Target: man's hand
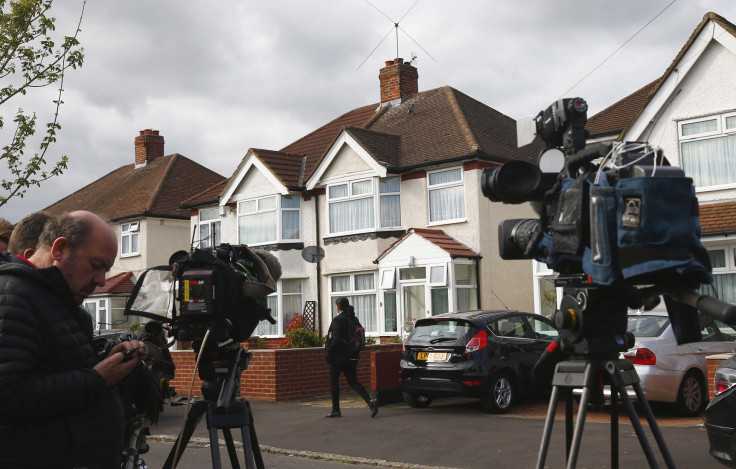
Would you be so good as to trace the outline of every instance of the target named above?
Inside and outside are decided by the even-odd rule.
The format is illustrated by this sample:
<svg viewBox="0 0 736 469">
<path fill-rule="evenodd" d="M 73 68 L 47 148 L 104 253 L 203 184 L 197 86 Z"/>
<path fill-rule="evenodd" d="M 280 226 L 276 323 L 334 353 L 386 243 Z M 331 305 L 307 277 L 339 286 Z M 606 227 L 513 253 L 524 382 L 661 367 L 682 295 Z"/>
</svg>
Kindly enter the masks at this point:
<svg viewBox="0 0 736 469">
<path fill-rule="evenodd" d="M 97 371 L 103 378 L 108 387 L 116 384 L 131 372 L 146 355 L 146 348 L 143 342 L 136 340 L 122 342 L 114 347 L 112 349 L 107 357 L 96 365 L 93 369 Z M 129 358 L 124 357 L 129 354 Z"/>
</svg>

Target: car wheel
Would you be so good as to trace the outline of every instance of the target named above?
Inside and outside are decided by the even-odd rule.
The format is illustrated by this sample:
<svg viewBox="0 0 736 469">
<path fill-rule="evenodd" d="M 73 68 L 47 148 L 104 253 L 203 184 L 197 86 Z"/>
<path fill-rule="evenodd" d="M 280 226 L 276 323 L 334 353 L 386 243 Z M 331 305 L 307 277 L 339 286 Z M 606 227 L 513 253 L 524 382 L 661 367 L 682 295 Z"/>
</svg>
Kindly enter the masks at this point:
<svg viewBox="0 0 736 469">
<path fill-rule="evenodd" d="M 488 393 L 483 402 L 485 410 L 494 413 L 505 413 L 509 411 L 514 403 L 515 399 L 515 386 L 512 379 L 507 374 L 498 374 L 491 379 Z"/>
<path fill-rule="evenodd" d="M 702 377 L 697 373 L 690 370 L 684 377 L 679 387 L 676 404 L 676 408 L 679 414 L 690 417 L 700 415 L 706 404 L 707 392 Z"/>
<path fill-rule="evenodd" d="M 412 393 L 404 392 L 403 395 L 404 400 L 410 407 L 417 408 L 424 408 L 428 407 L 431 403 L 433 399 L 428 395 L 420 393 Z"/>
</svg>

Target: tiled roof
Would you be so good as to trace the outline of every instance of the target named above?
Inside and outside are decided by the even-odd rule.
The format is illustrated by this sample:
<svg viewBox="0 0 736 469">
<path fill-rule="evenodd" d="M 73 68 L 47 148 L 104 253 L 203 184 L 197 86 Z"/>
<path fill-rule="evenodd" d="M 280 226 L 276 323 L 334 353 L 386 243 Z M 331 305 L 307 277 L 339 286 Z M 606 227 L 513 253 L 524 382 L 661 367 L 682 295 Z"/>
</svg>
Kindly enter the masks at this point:
<svg viewBox="0 0 736 469">
<path fill-rule="evenodd" d="M 271 168 L 275 176 L 279 178 L 285 187 L 295 187 L 300 185 L 299 176 L 301 171 L 303 156 L 280 151 L 276 151 L 259 149 L 252 149 L 253 153 L 265 164 Z"/>
<path fill-rule="evenodd" d="M 638 114 L 648 100 L 652 91 L 660 82 L 661 78 L 652 82 L 589 118 L 586 125 L 586 129 L 590 132 L 590 137 L 593 138 L 606 135 L 611 135 L 620 136 L 622 130 L 628 126 Z"/>
<path fill-rule="evenodd" d="M 363 148 L 381 164 L 394 167 L 398 164 L 400 156 L 401 137 L 398 136 L 360 128 L 356 127 L 344 127 L 345 132 L 352 136 Z"/>
<path fill-rule="evenodd" d="M 303 181 L 310 177 L 342 130 L 346 130 L 372 155 L 392 170 L 398 172 L 439 163 L 469 159 L 480 159 L 502 162 L 514 159 L 535 161 L 540 149 L 540 142 L 518 149 L 516 145 L 516 124 L 514 120 L 478 101 L 450 87 L 447 86 L 410 95 L 400 106 L 379 108 L 377 104 L 360 107 L 348 112 L 283 148 L 280 152 L 307 156 Z M 277 160 L 272 160 L 267 164 L 271 165 Z"/>
<path fill-rule="evenodd" d="M 322 157 L 327 151 L 340 131 L 345 126 L 365 127 L 375 116 L 383 111 L 376 111 L 378 104 L 373 104 L 354 109 L 340 116 L 294 142 L 281 149 L 281 152 L 298 155 L 302 155 L 307 157 L 304 180 L 306 180 L 318 164 Z"/>
<path fill-rule="evenodd" d="M 732 36 L 736 37 L 736 26 L 717 14 L 712 12 L 707 12 L 704 16 L 702 20 L 692 33 L 688 40 L 674 59 L 671 64 L 660 79 L 655 82 L 655 86 L 648 95 L 639 110 L 631 118 L 621 133 L 622 137 L 628 131 L 630 126 L 636 121 L 641 112 L 651 99 L 658 92 L 659 88 L 670 74 L 676 70 L 678 65 L 692 45 L 694 44 L 698 36 L 707 23 L 711 20 L 725 29 Z"/>
<path fill-rule="evenodd" d="M 226 187 L 230 180 L 229 178 L 223 178 L 223 180 L 210 186 L 201 192 L 189 198 L 182 201 L 182 207 L 187 208 L 193 208 L 202 205 L 206 205 L 217 204 L 224 188 Z"/>
<path fill-rule="evenodd" d="M 728 202 L 703 204 L 699 206 L 700 214 L 700 221 L 703 235 L 710 235 L 714 234 L 736 232 L 736 201 L 730 201 Z"/>
<path fill-rule="evenodd" d="M 415 233 L 447 252 L 451 258 L 463 257 L 468 258 L 475 258 L 479 259 L 483 257 L 467 246 L 448 235 L 444 231 L 436 229 L 416 228 L 409 228 L 408 230 L 380 254 L 374 263 L 378 263 L 379 260 L 403 241 L 407 237 L 413 233 Z"/>
<path fill-rule="evenodd" d="M 132 280 L 133 274 L 132 272 L 123 272 L 110 277 L 105 280 L 105 285 L 101 287 L 97 286 L 92 294 L 100 294 L 121 293 L 128 294 L 133 292 L 134 284 Z"/>
<path fill-rule="evenodd" d="M 138 168 L 132 164 L 119 168 L 44 209 L 54 214 L 83 209 L 91 211 L 108 220 L 137 216 L 154 216 L 189 219 L 189 211 L 181 206 L 182 201 L 222 181 L 224 177 L 197 163 L 179 154 L 174 154 L 157 158 Z"/>
<path fill-rule="evenodd" d="M 370 125 L 369 129 L 402 137 L 399 159 L 394 170 L 404 170 L 449 161 L 474 158 L 501 162 L 513 159 L 532 161 L 536 160 L 539 148 L 531 145 L 518 149 L 516 143 L 516 121 L 484 104 L 450 87 L 446 86 L 412 95 L 399 106 L 387 110 Z"/>
</svg>

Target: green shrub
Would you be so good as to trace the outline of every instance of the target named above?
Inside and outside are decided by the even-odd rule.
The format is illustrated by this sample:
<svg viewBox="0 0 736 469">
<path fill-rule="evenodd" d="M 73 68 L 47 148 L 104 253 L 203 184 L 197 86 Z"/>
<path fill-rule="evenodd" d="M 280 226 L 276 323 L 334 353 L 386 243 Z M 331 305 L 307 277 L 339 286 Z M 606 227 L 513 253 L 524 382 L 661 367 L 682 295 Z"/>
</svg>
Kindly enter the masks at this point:
<svg viewBox="0 0 736 469">
<path fill-rule="evenodd" d="M 280 348 L 296 348 L 319 347 L 324 346 L 324 340 L 317 331 L 310 331 L 303 327 L 303 316 L 296 312 L 294 316 L 289 322 L 286 329 L 285 339 Z"/>
</svg>

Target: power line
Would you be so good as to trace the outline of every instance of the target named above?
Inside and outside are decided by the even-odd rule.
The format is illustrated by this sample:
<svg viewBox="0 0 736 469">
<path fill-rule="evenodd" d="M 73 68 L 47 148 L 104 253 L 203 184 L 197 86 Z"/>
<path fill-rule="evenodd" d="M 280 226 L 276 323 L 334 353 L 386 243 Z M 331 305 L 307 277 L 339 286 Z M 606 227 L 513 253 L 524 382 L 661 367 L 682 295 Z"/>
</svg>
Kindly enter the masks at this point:
<svg viewBox="0 0 736 469">
<path fill-rule="evenodd" d="M 638 31 L 619 47 L 597 66 L 587 74 L 573 86 L 560 96 L 560 98 L 564 97 L 592 74 L 627 44 L 650 24 L 665 11 L 678 0 L 672 0 L 672 2 L 670 3 L 641 28 Z"/>
</svg>

